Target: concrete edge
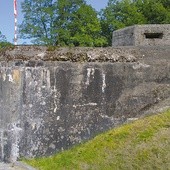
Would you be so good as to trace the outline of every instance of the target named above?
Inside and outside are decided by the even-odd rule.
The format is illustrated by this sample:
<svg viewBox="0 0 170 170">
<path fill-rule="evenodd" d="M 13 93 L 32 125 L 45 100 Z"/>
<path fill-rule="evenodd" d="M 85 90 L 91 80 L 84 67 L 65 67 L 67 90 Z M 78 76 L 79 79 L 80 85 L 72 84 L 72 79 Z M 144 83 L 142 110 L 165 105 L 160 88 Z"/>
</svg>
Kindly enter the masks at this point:
<svg viewBox="0 0 170 170">
<path fill-rule="evenodd" d="M 20 161 L 18 161 L 14 163 L 14 166 L 17 166 L 25 169 L 26 170 L 38 170 L 25 163 Z"/>
</svg>

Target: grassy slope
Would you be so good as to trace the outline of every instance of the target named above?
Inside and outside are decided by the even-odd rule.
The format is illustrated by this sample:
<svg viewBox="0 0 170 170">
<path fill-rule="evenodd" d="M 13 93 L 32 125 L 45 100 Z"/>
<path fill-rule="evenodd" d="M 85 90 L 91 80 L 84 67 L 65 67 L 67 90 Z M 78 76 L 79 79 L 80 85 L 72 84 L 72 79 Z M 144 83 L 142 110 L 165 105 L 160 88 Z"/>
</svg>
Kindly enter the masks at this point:
<svg viewBox="0 0 170 170">
<path fill-rule="evenodd" d="M 153 169 L 154 170 L 160 169 L 161 170 L 170 170 L 170 110 L 166 111 L 166 112 L 156 115 L 148 117 L 142 119 L 129 124 L 127 124 L 109 131 L 96 137 L 92 140 L 84 144 L 75 147 L 67 151 L 62 152 L 54 156 L 46 158 L 40 158 L 32 160 L 27 160 L 26 162 L 33 166 L 38 168 L 42 170 L 71 170 L 75 169 L 80 170 L 84 170 L 88 169 L 95 170 L 149 170 Z"/>
</svg>

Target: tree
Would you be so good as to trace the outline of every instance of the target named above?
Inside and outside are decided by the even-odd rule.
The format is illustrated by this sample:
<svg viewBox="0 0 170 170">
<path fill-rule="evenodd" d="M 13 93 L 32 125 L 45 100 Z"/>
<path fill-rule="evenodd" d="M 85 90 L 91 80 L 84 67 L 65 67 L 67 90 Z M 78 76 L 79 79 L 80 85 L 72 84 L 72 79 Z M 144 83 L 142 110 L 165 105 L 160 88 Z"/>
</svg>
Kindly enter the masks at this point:
<svg viewBox="0 0 170 170">
<path fill-rule="evenodd" d="M 136 5 L 142 13 L 143 15 L 146 19 L 148 24 L 169 24 L 170 22 L 170 1 L 168 0 L 136 0 Z"/>
<path fill-rule="evenodd" d="M 24 19 L 21 25 L 20 26 L 20 35 L 22 38 L 29 39 L 33 39 L 32 42 L 36 44 L 47 44 L 53 45 L 56 43 L 56 39 L 57 35 L 55 26 L 54 25 L 54 21 L 56 20 L 57 10 L 55 7 L 55 1 L 53 0 L 24 0 L 21 5 L 23 14 L 24 14 Z"/>
<path fill-rule="evenodd" d="M 92 46 L 90 47 L 97 46 L 105 46 L 106 44 L 106 40 L 105 38 L 101 36 L 101 27 L 100 22 L 97 16 L 97 12 L 89 5 L 85 4 L 82 0 L 81 4 L 79 1 L 79 6 L 74 5 L 74 9 L 73 6 L 73 2 L 69 7 L 68 3 L 70 3 L 70 0 L 64 0 L 68 2 L 67 5 L 67 12 L 65 11 L 65 16 L 64 18 L 62 14 L 57 17 L 60 18 L 56 21 L 60 21 L 58 23 L 58 35 L 59 35 L 57 43 L 63 45 L 84 46 Z M 66 9 L 66 8 L 63 8 L 63 10 Z"/>
<path fill-rule="evenodd" d="M 24 14 L 24 19 L 20 27 L 20 34 L 22 38 L 33 38 L 33 43 L 42 44 L 64 46 L 104 46 L 106 43 L 106 38 L 101 36 L 101 27 L 100 22 L 97 16 L 97 12 L 89 5 L 86 4 L 85 0 L 55 0 L 57 1 L 49 0 L 25 0 L 22 4 L 22 11 Z"/>
<path fill-rule="evenodd" d="M 107 7 L 101 11 L 100 15 L 101 15 L 102 35 L 106 37 L 109 45 L 111 45 L 112 33 L 113 31 L 123 27 L 130 26 L 136 24 L 155 24 L 170 23 L 170 1 L 168 0 L 109 0 L 108 3 Z"/>
<path fill-rule="evenodd" d="M 81 5 L 85 4 L 85 1 L 83 0 L 58 0 L 56 3 L 57 13 L 56 22 L 55 22 L 57 34 L 58 36 L 56 40 L 56 44 L 61 46 L 65 46 L 70 45 L 70 30 L 68 28 L 73 19 L 73 13 L 79 9 Z"/>
<path fill-rule="evenodd" d="M 56 44 L 62 46 L 103 46 L 107 43 L 105 38 L 101 36 L 101 27 L 100 22 L 97 16 L 97 12 L 89 5 L 88 6 L 84 0 L 58 0 L 56 4 L 56 6 L 58 10 L 56 22 L 56 27 L 57 35 L 58 35 Z"/>
</svg>

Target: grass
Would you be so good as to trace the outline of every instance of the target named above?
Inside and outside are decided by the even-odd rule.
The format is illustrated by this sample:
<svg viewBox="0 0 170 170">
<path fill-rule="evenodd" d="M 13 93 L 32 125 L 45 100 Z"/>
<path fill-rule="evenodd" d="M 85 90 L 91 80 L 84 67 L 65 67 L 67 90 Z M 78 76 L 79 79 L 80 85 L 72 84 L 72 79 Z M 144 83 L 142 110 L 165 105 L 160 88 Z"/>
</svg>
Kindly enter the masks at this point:
<svg viewBox="0 0 170 170">
<path fill-rule="evenodd" d="M 47 158 L 39 158 L 28 160 L 24 160 L 29 164 L 41 170 L 170 170 L 170 109 L 165 112 L 156 115 L 143 118 L 132 123 L 121 126 L 107 132 L 99 135 L 93 139 L 85 143 L 68 150 Z"/>
</svg>

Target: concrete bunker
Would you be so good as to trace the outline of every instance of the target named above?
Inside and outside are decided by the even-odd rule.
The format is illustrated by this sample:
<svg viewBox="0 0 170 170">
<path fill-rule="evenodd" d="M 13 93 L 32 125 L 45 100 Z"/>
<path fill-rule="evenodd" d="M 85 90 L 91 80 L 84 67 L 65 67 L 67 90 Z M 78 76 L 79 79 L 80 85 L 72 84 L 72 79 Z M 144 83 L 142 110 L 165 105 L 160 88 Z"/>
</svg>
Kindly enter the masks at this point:
<svg viewBox="0 0 170 170">
<path fill-rule="evenodd" d="M 34 46 L 16 46 L 5 51 L 0 52 L 0 161 L 9 162 L 14 162 L 21 157 L 29 158 L 43 156 L 48 156 L 92 138 L 97 134 L 110 129 L 130 120 L 135 119 L 156 109 L 155 106 L 159 104 L 159 109 L 170 108 L 170 63 L 170 48 L 163 45 L 169 45 L 170 38 L 169 26 L 165 25 L 164 29 L 155 27 L 151 30 L 147 27 L 141 26 L 137 26 L 126 28 L 122 31 L 117 31 L 117 40 L 115 45 L 147 45 L 147 42 L 154 44 L 152 41 L 160 45 L 156 47 L 141 47 L 87 48 L 58 48 L 53 51 L 49 51 L 48 47 Z"/>
<path fill-rule="evenodd" d="M 113 32 L 112 45 L 113 46 L 149 46 L 170 45 L 170 24 L 155 24 L 153 25 L 138 25 L 127 27 L 123 29 L 118 30 Z"/>
</svg>

